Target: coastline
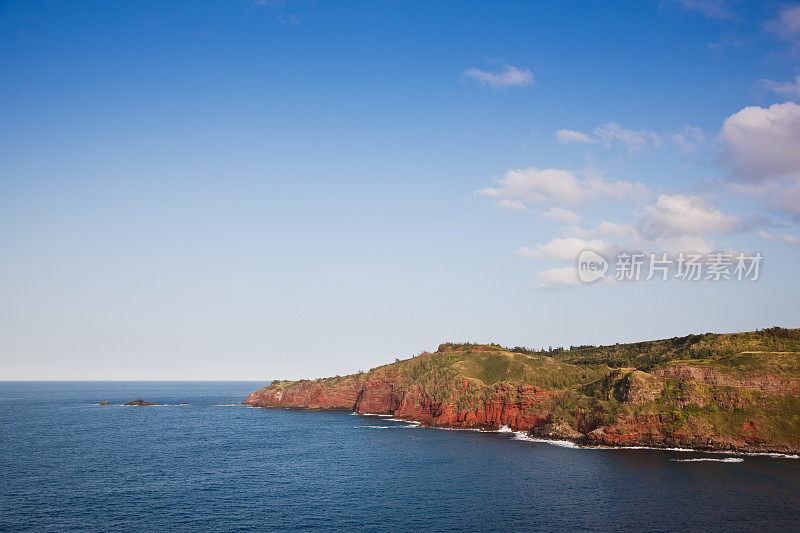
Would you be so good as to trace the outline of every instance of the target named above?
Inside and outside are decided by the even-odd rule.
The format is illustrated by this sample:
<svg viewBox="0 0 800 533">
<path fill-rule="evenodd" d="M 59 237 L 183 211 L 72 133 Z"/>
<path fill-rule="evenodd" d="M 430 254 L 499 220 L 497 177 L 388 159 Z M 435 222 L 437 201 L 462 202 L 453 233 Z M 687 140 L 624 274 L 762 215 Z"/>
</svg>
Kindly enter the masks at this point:
<svg viewBox="0 0 800 533">
<path fill-rule="evenodd" d="M 405 427 L 418 427 L 451 431 L 469 431 L 483 433 L 512 433 L 515 440 L 540 443 L 574 449 L 587 450 L 644 450 L 718 454 L 736 456 L 756 456 L 786 459 L 800 459 L 800 449 L 784 448 L 757 447 L 753 446 L 741 447 L 732 446 L 728 448 L 716 447 L 693 447 L 636 443 L 616 445 L 596 444 L 586 444 L 585 439 L 571 438 L 566 436 L 559 438 L 549 438 L 532 436 L 530 432 L 515 429 L 505 426 L 495 429 L 476 427 L 462 427 L 437 425 L 406 418 L 398 418 L 394 414 L 380 413 L 361 413 L 344 408 L 310 408 L 279 406 L 253 406 L 243 402 L 239 406 L 266 409 L 279 409 L 297 411 L 344 412 L 356 416 L 379 418 L 390 421 L 403 422 L 414 425 Z"/>
</svg>

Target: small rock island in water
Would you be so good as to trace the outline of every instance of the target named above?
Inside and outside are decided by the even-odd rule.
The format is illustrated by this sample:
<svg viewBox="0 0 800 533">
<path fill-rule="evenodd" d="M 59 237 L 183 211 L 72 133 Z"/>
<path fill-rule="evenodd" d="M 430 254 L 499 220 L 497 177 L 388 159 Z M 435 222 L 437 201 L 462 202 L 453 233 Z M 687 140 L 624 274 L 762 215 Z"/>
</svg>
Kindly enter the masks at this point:
<svg viewBox="0 0 800 533">
<path fill-rule="evenodd" d="M 147 402 L 140 398 L 138 398 L 130 402 L 123 404 L 125 406 L 152 406 L 157 405 L 153 402 Z"/>
</svg>

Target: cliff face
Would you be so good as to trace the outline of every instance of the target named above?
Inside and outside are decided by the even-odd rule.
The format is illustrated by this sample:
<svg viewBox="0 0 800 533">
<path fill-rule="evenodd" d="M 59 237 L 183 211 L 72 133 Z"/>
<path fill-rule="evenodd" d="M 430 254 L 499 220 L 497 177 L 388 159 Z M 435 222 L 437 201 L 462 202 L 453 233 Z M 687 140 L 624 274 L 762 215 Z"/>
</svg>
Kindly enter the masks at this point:
<svg viewBox="0 0 800 533">
<path fill-rule="evenodd" d="M 396 381 L 387 380 L 381 372 L 372 372 L 363 378 L 344 378 L 336 384 L 326 380 L 284 382 L 283 386 L 270 386 L 250 394 L 243 404 L 252 406 L 336 410 L 346 410 L 362 414 L 390 414 L 398 418 L 417 421 L 430 426 L 442 427 L 495 429 L 505 425 L 516 430 L 527 430 L 547 422 L 547 417 L 530 411 L 534 405 L 540 404 L 553 393 L 530 385 L 499 384 L 490 390 L 483 390 L 483 385 L 466 378 L 454 382 L 446 400 L 425 390 L 424 386 L 413 385 L 407 386 L 400 378 Z M 458 401 L 466 398 L 473 400 L 473 405 L 461 410 L 457 405 Z"/>
<path fill-rule="evenodd" d="M 585 444 L 690 447 L 703 449 L 795 452 L 800 450 L 800 330 L 772 330 L 742 334 L 697 336 L 644 343 L 548 351 L 508 350 L 495 345 L 441 345 L 438 351 L 352 375 L 325 379 L 276 382 L 251 394 L 243 403 L 251 406 L 314 409 L 341 409 L 363 414 L 386 414 L 436 427 L 495 429 L 504 426 L 542 438 L 566 439 Z"/>
</svg>

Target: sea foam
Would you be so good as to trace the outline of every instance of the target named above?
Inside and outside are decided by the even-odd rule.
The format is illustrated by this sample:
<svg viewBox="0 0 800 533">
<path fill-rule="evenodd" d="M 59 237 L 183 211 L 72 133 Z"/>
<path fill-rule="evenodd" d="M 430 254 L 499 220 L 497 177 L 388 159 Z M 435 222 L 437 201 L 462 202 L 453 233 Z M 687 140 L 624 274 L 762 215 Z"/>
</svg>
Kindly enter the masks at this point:
<svg viewBox="0 0 800 533">
<path fill-rule="evenodd" d="M 705 457 L 701 458 L 697 458 L 675 459 L 671 459 L 671 461 L 678 462 L 711 462 L 734 463 L 740 463 L 744 461 L 744 459 L 739 457 L 717 458 L 712 458 Z"/>
</svg>

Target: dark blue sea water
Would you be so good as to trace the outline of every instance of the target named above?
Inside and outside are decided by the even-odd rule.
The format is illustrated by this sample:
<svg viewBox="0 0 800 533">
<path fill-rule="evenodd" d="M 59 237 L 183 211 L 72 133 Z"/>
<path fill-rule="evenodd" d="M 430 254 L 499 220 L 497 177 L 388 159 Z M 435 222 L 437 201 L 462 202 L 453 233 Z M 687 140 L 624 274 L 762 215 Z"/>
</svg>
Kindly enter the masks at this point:
<svg viewBox="0 0 800 533">
<path fill-rule="evenodd" d="M 741 462 L 676 462 L 687 458 L 726 458 L 711 454 L 642 450 L 584 450 L 516 440 L 513 434 L 465 432 L 411 427 L 406 423 L 339 412 L 310 412 L 212 406 L 239 402 L 260 383 L 66 382 L 0 383 L 0 529 L 16 531 L 113 531 L 360 530 L 424 530 L 651 531 L 796 530 L 800 521 L 800 460 L 748 456 Z M 189 402 L 189 406 L 137 407 L 91 405 L 105 399 L 116 405 L 138 397 L 164 404 Z"/>
</svg>

